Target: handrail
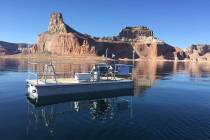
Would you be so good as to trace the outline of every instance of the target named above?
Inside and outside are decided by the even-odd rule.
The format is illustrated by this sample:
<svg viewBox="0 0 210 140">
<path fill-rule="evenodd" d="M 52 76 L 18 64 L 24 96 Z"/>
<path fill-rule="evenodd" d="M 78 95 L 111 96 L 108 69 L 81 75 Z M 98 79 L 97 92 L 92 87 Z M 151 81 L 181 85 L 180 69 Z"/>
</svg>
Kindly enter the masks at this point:
<svg viewBox="0 0 210 140">
<path fill-rule="evenodd" d="M 70 70 L 71 70 L 72 66 L 73 65 L 81 65 L 80 67 L 81 69 L 83 65 L 79 64 L 72 64 L 71 62 L 64 62 L 46 61 L 42 61 L 38 62 L 28 61 L 28 75 L 33 75 L 36 76 L 32 78 L 35 80 L 35 79 L 37 80 L 37 84 L 39 84 L 39 79 L 44 79 L 46 83 L 47 79 L 55 79 L 56 82 L 57 80 L 57 76 L 60 77 L 66 78 L 69 77 L 73 77 L 75 72 L 78 70 L 76 69 L 73 71 L 68 71 L 65 70 L 65 66 L 57 72 L 55 70 L 55 66 L 61 64 L 70 64 Z M 106 74 L 107 78 L 110 76 L 114 79 L 117 77 L 115 76 L 125 76 L 127 75 L 118 75 L 117 67 L 124 66 L 129 67 L 131 68 L 127 68 L 131 70 L 131 74 L 129 71 L 129 74 L 127 76 L 131 78 L 133 79 L 132 71 L 134 71 L 130 69 L 133 68 L 133 65 L 125 64 L 115 64 L 112 70 L 111 68 L 110 71 Z M 53 69 L 48 69 L 48 67 L 49 66 Z M 104 64 L 106 64 L 108 68 L 108 66 L 105 62 Z M 29 77 L 28 79 L 30 79 L 30 76 Z M 103 63 L 98 63 L 101 64 Z M 92 65 L 94 65 L 93 63 Z M 111 66 L 110 64 L 109 66 Z M 69 70 L 68 68 L 67 70 Z"/>
<path fill-rule="evenodd" d="M 35 62 L 29 61 L 28 64 L 38 65 L 39 64 L 68 64 L 77 65 L 81 65 L 79 64 L 72 64 L 72 62 L 50 62 L 48 61 L 44 62 L 46 61 L 41 62 L 43 61 Z"/>
</svg>

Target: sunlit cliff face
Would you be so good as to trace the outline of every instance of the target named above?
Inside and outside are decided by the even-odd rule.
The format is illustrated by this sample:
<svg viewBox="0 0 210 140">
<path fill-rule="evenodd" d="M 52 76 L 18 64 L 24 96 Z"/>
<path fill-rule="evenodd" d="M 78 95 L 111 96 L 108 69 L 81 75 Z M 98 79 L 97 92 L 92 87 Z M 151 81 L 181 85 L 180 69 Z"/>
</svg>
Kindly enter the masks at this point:
<svg viewBox="0 0 210 140">
<path fill-rule="evenodd" d="M 67 33 L 68 31 L 67 27 L 64 22 L 61 13 L 53 13 L 51 16 L 48 28 L 48 32 L 51 33 Z"/>
<path fill-rule="evenodd" d="M 38 35 L 37 43 L 32 47 L 31 52 L 33 54 L 42 54 L 58 56 L 83 55 L 87 55 L 102 56 L 107 53 L 107 57 L 111 57 L 113 53 L 117 57 L 115 58 L 132 59 L 134 52 L 135 58 L 148 59 L 167 59 L 174 60 L 180 58 L 176 56 L 179 52 L 174 47 L 155 37 L 153 37 L 153 31 L 146 27 L 126 27 L 120 32 L 118 36 L 115 36 L 101 39 L 92 37 L 89 35 L 80 33 L 69 26 L 63 21 L 62 14 L 57 12 L 52 14 L 50 20 L 47 33 L 46 31 Z"/>
</svg>

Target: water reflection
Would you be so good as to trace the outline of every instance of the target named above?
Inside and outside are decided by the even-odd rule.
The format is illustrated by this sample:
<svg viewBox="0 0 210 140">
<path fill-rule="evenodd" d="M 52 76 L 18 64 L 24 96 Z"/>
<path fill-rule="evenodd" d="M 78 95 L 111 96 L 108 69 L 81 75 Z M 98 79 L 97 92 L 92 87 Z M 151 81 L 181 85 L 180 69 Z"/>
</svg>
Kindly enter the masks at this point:
<svg viewBox="0 0 210 140">
<path fill-rule="evenodd" d="M 42 107 L 36 107 L 31 105 L 33 104 L 28 103 L 28 123 L 27 134 L 33 133 L 33 130 L 35 130 L 39 129 L 40 126 L 38 126 L 41 121 L 42 125 L 44 125 L 44 127 L 46 127 L 50 134 L 51 135 L 55 134 L 54 133 L 55 114 L 55 107 L 54 105 Z"/>
<path fill-rule="evenodd" d="M 135 63 L 135 76 L 142 75 L 144 75 L 144 77 L 153 81 L 156 80 L 158 75 L 162 75 L 163 76 L 169 74 L 177 73 L 178 72 L 185 71 L 191 75 L 195 75 L 199 76 L 199 74 L 204 73 L 209 73 L 210 71 L 210 63 L 202 62 L 179 62 L 173 61 L 175 62 L 169 61 L 140 61 Z M 27 71 L 28 66 L 27 64 L 27 60 L 11 59 L 4 59 L 0 58 L 0 70 L 3 71 L 7 71 L 11 69 L 12 69 L 19 71 Z M 56 66 L 56 70 L 59 74 L 59 71 L 72 72 L 70 73 L 81 72 L 85 72 L 90 71 L 90 70 L 94 64 L 95 63 L 84 63 L 82 62 L 77 64 L 75 63 L 71 63 L 71 62 L 67 64 L 57 64 Z M 39 68 L 35 67 L 31 68 L 35 70 L 38 69 L 43 72 L 44 67 L 45 66 L 41 64 Z M 124 62 L 122 63 L 127 63 L 125 62 Z"/>
<path fill-rule="evenodd" d="M 64 139 L 68 138 L 77 139 L 93 139 L 96 137 L 99 139 L 172 139 L 209 139 L 210 137 L 208 132 L 209 126 L 210 107 L 209 102 L 210 64 L 206 63 L 162 62 L 157 62 L 143 61 L 136 63 L 134 71 L 135 84 L 136 84 L 134 93 L 136 96 L 145 95 L 144 97 L 134 97 L 131 95 L 119 95 L 119 97 L 112 96 L 96 97 L 87 99 L 74 97 L 70 100 L 66 100 L 62 103 L 52 101 L 46 103 L 47 99 L 34 104 L 28 101 L 28 113 L 25 109 L 26 106 L 24 98 L 26 73 L 21 73 L 17 79 L 16 71 L 27 71 L 27 65 L 24 61 L 12 60 L 1 60 L 0 65 L 1 83 L 1 111 L 5 112 L 0 117 L 2 125 L 1 129 L 2 135 L 2 139 L 13 139 L 17 138 L 22 139 L 49 139 L 49 135 L 54 136 L 54 139 Z M 72 64 L 71 66 L 67 65 L 63 68 L 67 71 L 80 72 L 88 70 L 92 65 L 80 66 L 80 64 Z M 25 137 L 26 126 L 27 128 L 27 133 L 29 137 Z M 14 86 L 11 89 L 11 82 Z M 12 136 L 10 132 L 13 132 Z M 14 70 L 14 72 L 9 71 Z"/>
<path fill-rule="evenodd" d="M 133 72 L 134 76 L 135 84 L 135 95 L 143 95 L 144 91 L 151 87 L 155 82 L 155 81 L 159 79 L 166 80 L 171 76 L 176 74 L 183 73 L 186 75 L 188 75 L 191 80 L 195 81 L 200 79 L 209 81 L 208 79 L 204 79 L 209 77 L 210 69 L 210 65 L 209 63 L 183 62 L 176 62 L 159 61 L 161 62 L 153 61 L 138 61 L 140 62 L 136 62 L 135 67 Z M 73 77 L 75 73 L 80 72 L 85 72 L 90 71 L 92 67 L 95 64 L 91 63 L 82 63 L 82 62 L 79 64 L 72 63 L 62 64 L 57 64 L 55 68 L 56 68 L 56 75 L 57 73 L 59 79 L 59 77 Z M 12 70 L 17 71 L 27 71 L 28 66 L 27 64 L 27 60 L 9 59 L 0 59 L 0 74 L 4 74 L 4 71 Z M 43 74 L 44 69 L 44 65 L 39 65 L 39 67 L 31 67 L 32 70 L 35 71 L 39 70 L 40 74 L 40 79 Z M 122 62 L 125 63 L 127 62 Z"/>
<path fill-rule="evenodd" d="M 28 123 L 27 134 L 29 135 L 31 134 L 42 126 L 43 127 L 48 131 L 51 136 L 55 136 L 56 126 L 56 118 L 61 118 L 66 116 L 64 115 L 68 115 L 68 117 L 70 117 L 76 114 L 80 115 L 80 113 L 85 111 L 89 115 L 85 116 L 84 116 L 83 120 L 90 120 L 94 121 L 98 123 L 104 123 L 117 119 L 120 115 L 120 113 L 125 112 L 129 115 L 129 116 L 131 120 L 133 115 L 132 108 L 132 96 L 128 97 L 120 97 L 104 98 L 92 100 L 71 101 L 63 103 L 49 105 L 43 106 L 37 106 L 32 103 L 28 99 Z"/>
</svg>

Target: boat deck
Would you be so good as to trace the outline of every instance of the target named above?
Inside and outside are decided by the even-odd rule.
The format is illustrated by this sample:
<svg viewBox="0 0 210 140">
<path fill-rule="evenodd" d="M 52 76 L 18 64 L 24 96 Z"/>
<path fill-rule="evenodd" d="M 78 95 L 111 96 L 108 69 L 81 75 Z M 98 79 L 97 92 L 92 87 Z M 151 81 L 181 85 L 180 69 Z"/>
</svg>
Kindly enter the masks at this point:
<svg viewBox="0 0 210 140">
<path fill-rule="evenodd" d="M 54 79 L 47 79 L 47 83 L 45 83 L 44 79 L 40 79 L 36 80 L 38 79 L 27 80 L 28 83 L 35 86 L 42 85 L 66 85 L 81 84 L 96 83 L 116 82 L 124 82 L 122 81 L 126 82 L 133 81 L 129 79 L 115 77 L 115 79 L 114 80 L 109 78 L 108 80 L 107 77 L 102 77 L 100 81 L 92 81 L 94 80 L 88 81 L 80 81 L 76 80 L 73 78 L 59 78 L 55 79 L 57 80 L 57 84 Z"/>
</svg>

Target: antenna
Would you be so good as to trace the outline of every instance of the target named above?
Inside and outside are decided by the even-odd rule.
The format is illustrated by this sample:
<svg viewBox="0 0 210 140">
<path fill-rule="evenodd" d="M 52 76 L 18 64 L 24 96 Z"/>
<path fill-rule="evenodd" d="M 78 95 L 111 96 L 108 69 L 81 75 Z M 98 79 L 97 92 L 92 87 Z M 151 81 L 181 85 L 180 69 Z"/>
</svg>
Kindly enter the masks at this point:
<svg viewBox="0 0 210 140">
<path fill-rule="evenodd" d="M 30 77 L 29 76 L 30 76 L 29 73 L 29 52 L 30 54 L 29 50 L 30 52 L 29 47 L 30 45 L 28 43 L 27 48 L 27 71 L 28 75 L 27 74 L 28 81 Z"/>
</svg>

